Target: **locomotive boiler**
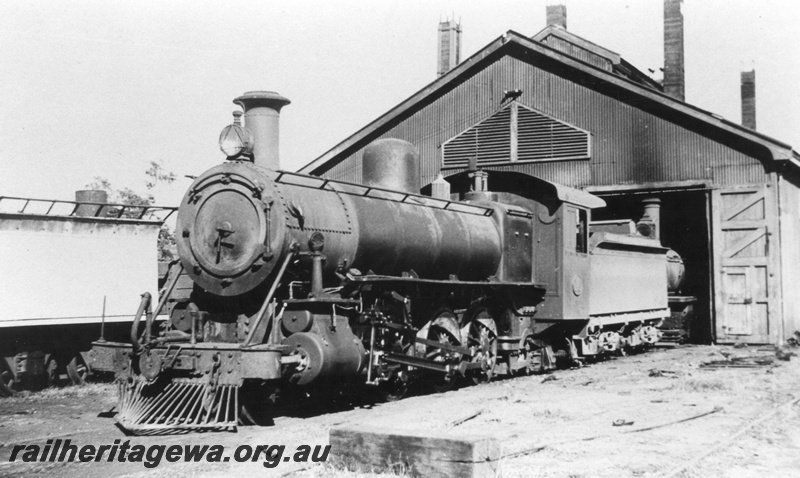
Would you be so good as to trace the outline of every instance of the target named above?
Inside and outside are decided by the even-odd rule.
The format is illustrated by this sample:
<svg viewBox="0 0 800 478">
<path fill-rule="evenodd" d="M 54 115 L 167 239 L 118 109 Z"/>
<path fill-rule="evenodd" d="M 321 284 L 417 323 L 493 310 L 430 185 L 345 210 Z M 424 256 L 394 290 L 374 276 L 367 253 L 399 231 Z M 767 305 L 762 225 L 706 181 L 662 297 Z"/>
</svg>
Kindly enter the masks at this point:
<svg viewBox="0 0 800 478">
<path fill-rule="evenodd" d="M 371 386 L 387 399 L 402 398 L 412 383 L 425 383 L 440 391 L 454 387 L 460 380 L 485 381 L 497 375 L 552 370 L 558 362 L 573 363 L 603 354 L 647 346 L 658 340 L 657 324 L 668 315 L 665 249 L 654 239 L 605 231 L 589 234 L 590 210 L 605 204 L 596 196 L 525 175 L 514 175 L 515 191 L 489 190 L 486 178 L 511 174 L 471 170 L 472 190 L 461 200 L 419 195 L 416 149 L 404 140 L 384 139 L 368 145 L 363 152 L 365 185 L 277 170 L 277 116 L 288 100 L 272 92 L 249 92 L 234 101 L 243 108 L 245 123 L 228 125 L 219 139 L 228 160 L 198 176 L 184 196 L 177 216 L 176 237 L 180 259 L 154 307 L 149 294 L 143 294 L 129 343 L 96 341 L 94 368 L 115 371 L 119 387 L 118 422 L 133 433 L 163 429 L 232 427 L 243 421 L 261 422 L 265 405 L 275 396 L 299 389 L 312 394 L 346 387 Z M 167 308 L 171 320 L 155 331 L 152 316 Z"/>
</svg>

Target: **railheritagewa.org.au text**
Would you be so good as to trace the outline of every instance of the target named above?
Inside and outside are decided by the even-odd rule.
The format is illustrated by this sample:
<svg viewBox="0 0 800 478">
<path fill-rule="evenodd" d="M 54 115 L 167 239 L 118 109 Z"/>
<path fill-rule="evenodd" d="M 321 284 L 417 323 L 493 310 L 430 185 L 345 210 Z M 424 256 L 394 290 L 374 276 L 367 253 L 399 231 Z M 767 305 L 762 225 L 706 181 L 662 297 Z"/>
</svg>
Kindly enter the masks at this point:
<svg viewBox="0 0 800 478">
<path fill-rule="evenodd" d="M 73 444 L 70 439 L 49 440 L 43 445 L 30 444 L 26 445 L 13 445 L 8 462 L 127 462 L 142 463 L 145 468 L 156 468 L 163 462 L 173 463 L 178 462 L 262 462 L 264 467 L 273 468 L 284 462 L 304 463 L 309 462 L 325 462 L 328 458 L 331 445 L 300 445 L 295 448 L 288 448 L 284 445 L 237 445 L 232 453 L 222 445 L 153 445 L 131 444 L 129 440 L 116 440 L 110 445 Z"/>
</svg>

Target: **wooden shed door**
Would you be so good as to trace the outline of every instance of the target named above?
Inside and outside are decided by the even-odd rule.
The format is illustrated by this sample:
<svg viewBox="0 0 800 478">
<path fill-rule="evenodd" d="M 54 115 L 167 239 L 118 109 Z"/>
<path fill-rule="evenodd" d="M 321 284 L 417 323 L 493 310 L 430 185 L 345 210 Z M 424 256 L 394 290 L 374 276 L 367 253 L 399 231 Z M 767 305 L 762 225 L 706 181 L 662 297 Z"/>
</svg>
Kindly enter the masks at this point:
<svg viewBox="0 0 800 478">
<path fill-rule="evenodd" d="M 777 244 L 772 244 L 772 232 L 776 230 L 773 191 L 765 185 L 755 186 L 713 191 L 713 213 L 716 332 L 718 343 L 770 343 L 776 332 L 776 321 L 780 320 L 778 291 L 775 256 L 778 252 Z"/>
</svg>

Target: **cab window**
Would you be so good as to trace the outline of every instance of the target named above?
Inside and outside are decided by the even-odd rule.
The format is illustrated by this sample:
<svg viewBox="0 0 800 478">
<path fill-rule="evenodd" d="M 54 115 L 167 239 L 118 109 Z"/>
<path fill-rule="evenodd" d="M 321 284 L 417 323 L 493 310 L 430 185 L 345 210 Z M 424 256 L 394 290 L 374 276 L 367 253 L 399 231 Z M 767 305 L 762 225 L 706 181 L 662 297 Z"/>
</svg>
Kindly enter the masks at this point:
<svg viewBox="0 0 800 478">
<path fill-rule="evenodd" d="M 587 253 L 588 249 L 588 228 L 587 211 L 583 209 L 576 209 L 576 219 L 575 223 L 576 231 L 576 236 L 575 245 L 577 253 Z"/>
</svg>

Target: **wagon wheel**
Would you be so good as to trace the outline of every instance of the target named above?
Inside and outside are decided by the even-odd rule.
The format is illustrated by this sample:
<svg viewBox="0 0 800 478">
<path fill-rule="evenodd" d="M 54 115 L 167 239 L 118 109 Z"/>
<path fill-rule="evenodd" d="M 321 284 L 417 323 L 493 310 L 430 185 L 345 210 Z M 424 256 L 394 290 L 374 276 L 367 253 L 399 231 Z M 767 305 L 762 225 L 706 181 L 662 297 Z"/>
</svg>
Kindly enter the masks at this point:
<svg viewBox="0 0 800 478">
<path fill-rule="evenodd" d="M 12 369 L 9 366 L 7 362 L 4 358 L 0 357 L 0 396 L 8 397 L 16 394 L 15 386 L 16 384 L 16 379 Z"/>
<path fill-rule="evenodd" d="M 496 334 L 489 325 L 494 323 L 486 310 L 484 309 L 475 314 L 474 318 L 469 327 L 468 343 L 469 347 L 473 349 L 474 353 L 471 361 L 482 365 L 481 369 L 475 370 L 471 373 L 471 378 L 475 384 L 485 383 L 491 380 L 494 375 L 494 370 L 497 358 L 497 339 Z"/>
<path fill-rule="evenodd" d="M 434 318 L 428 330 L 427 339 L 454 345 L 461 345 L 457 335 L 458 329 L 455 312 L 445 306 L 436 311 L 433 316 Z M 431 360 L 445 364 L 457 365 L 460 362 L 461 354 L 432 346 L 427 346 L 425 350 L 425 358 Z M 459 378 L 455 372 L 445 373 L 435 372 L 431 381 L 434 390 L 438 393 L 449 391 L 455 389 Z"/>
<path fill-rule="evenodd" d="M 90 374 L 90 368 L 85 362 L 80 353 L 76 352 L 72 359 L 66 364 L 66 372 L 73 385 L 84 385 Z"/>
<path fill-rule="evenodd" d="M 46 386 L 51 387 L 60 385 L 62 367 L 63 359 L 55 354 L 54 353 L 48 355 L 45 362 Z"/>
</svg>

